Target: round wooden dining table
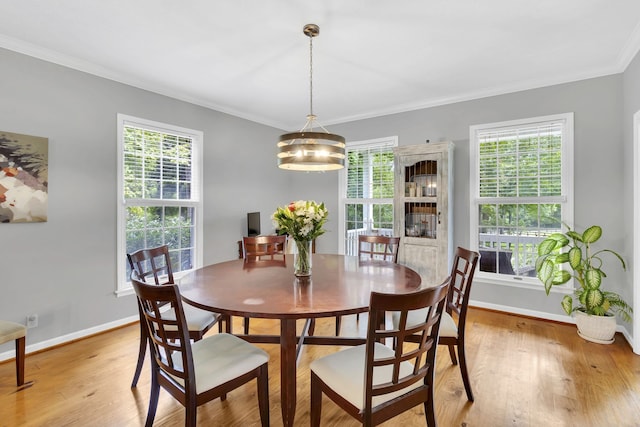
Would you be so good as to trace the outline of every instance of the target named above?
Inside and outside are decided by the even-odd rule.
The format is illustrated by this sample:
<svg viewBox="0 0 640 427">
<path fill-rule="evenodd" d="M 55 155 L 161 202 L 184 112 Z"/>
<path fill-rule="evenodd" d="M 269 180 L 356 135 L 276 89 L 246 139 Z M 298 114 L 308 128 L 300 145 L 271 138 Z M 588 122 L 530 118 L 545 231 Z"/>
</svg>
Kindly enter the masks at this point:
<svg viewBox="0 0 640 427">
<path fill-rule="evenodd" d="M 371 260 L 361 260 L 357 257 L 331 254 L 312 254 L 312 276 L 298 279 L 293 272 L 293 255 L 281 255 L 279 259 L 257 260 L 236 260 L 210 265 L 190 272 L 179 280 L 179 286 L 183 299 L 190 304 L 208 310 L 233 316 L 280 319 L 280 336 L 258 335 L 237 335 L 250 342 L 279 344 L 281 356 L 281 401 L 283 425 L 293 426 L 296 407 L 296 383 L 297 349 L 299 344 L 357 345 L 364 342 L 363 337 L 307 336 L 309 319 L 367 312 L 371 291 L 394 294 L 415 292 L 421 288 L 421 277 L 410 268 L 390 262 Z M 308 319 L 301 336 L 296 336 L 296 323 L 297 319 Z"/>
</svg>

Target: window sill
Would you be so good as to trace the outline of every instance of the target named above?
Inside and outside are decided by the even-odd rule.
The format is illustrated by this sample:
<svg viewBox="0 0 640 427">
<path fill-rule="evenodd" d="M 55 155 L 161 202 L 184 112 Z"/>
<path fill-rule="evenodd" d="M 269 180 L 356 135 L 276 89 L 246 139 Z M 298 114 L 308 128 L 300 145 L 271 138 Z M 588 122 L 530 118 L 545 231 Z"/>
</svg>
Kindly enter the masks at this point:
<svg viewBox="0 0 640 427">
<path fill-rule="evenodd" d="M 491 274 L 476 272 L 474 279 L 474 283 L 481 283 L 491 285 L 495 285 L 519 288 L 530 290 L 545 291 L 544 287 L 540 281 L 536 278 L 526 278 L 519 276 L 515 276 Z M 573 293 L 572 281 L 562 286 L 553 286 L 550 293 L 569 294 Z"/>
</svg>

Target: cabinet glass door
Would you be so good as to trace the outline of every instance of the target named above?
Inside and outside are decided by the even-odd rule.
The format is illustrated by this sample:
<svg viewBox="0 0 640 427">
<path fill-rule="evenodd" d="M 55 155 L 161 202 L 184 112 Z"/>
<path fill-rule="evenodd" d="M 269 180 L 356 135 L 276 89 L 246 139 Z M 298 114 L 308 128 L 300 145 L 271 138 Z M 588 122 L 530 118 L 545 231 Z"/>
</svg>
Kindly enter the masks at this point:
<svg viewBox="0 0 640 427">
<path fill-rule="evenodd" d="M 437 239 L 437 225 L 439 220 L 438 201 L 439 182 L 438 173 L 438 160 L 421 160 L 409 165 L 404 166 L 404 200 L 405 226 L 404 235 L 407 237 L 414 237 L 430 239 Z"/>
</svg>

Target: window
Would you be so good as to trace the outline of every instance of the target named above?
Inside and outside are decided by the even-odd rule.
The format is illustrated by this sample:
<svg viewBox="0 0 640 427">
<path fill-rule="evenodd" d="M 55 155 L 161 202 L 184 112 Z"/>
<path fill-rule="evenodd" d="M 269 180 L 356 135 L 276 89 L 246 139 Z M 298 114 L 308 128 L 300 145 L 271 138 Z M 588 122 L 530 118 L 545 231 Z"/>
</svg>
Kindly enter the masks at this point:
<svg viewBox="0 0 640 427">
<path fill-rule="evenodd" d="M 393 235 L 393 200 L 394 190 L 393 147 L 397 146 L 397 137 L 388 138 L 357 142 L 347 143 L 345 168 L 340 172 L 340 234 L 345 237 L 339 241 L 339 252 L 348 255 L 357 255 L 358 249 L 358 235 L 365 234 Z"/>
<path fill-rule="evenodd" d="M 563 222 L 571 225 L 573 217 L 573 113 L 475 126 L 470 127 L 471 155 L 471 209 L 470 214 L 471 246 L 479 249 L 481 256 L 478 275 L 482 277 L 541 285 L 536 278 L 535 265 L 538 243 L 551 233 L 561 230 Z"/>
<path fill-rule="evenodd" d="M 189 270 L 201 265 L 202 255 L 202 211 L 201 162 L 202 132 L 177 127 L 119 114 L 118 119 L 118 264 L 118 283 L 117 293 L 130 293 L 129 269 L 126 254 L 142 248 L 159 246 L 165 244 L 169 246 L 173 273 Z"/>
</svg>

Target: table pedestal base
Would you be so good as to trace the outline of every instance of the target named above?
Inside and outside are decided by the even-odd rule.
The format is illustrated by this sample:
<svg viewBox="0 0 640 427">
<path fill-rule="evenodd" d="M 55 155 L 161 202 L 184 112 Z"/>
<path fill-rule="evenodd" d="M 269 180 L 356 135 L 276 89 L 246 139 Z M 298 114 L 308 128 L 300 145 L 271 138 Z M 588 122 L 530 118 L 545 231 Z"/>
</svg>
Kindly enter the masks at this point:
<svg viewBox="0 0 640 427">
<path fill-rule="evenodd" d="M 281 334 L 280 338 L 281 358 L 281 398 L 283 426 L 288 427 L 294 425 L 294 421 L 296 406 L 296 375 L 297 361 L 296 340 L 296 319 L 281 319 Z"/>
</svg>

